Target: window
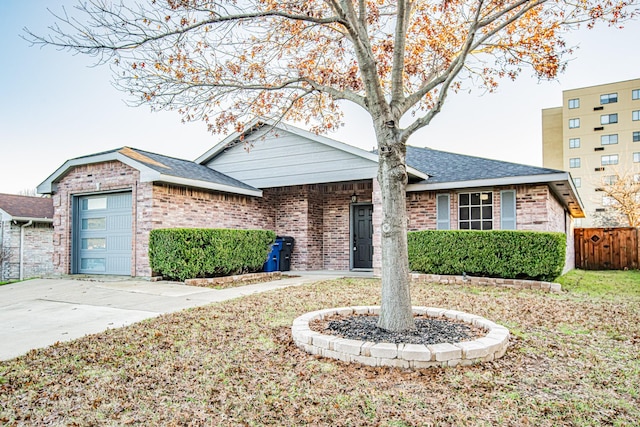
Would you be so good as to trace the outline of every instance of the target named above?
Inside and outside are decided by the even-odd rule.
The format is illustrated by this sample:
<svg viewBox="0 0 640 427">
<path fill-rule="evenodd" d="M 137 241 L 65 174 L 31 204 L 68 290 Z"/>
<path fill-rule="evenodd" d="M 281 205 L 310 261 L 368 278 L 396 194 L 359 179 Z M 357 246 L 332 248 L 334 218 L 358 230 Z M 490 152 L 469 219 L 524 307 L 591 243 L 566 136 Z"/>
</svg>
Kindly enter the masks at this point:
<svg viewBox="0 0 640 427">
<path fill-rule="evenodd" d="M 640 131 L 634 131 L 633 134 L 633 142 L 640 142 Z"/>
<path fill-rule="evenodd" d="M 81 226 L 81 230 L 106 230 L 106 217 L 100 218 L 90 218 L 82 219 Z"/>
<path fill-rule="evenodd" d="M 609 176 L 604 176 L 602 181 L 604 185 L 612 185 L 616 183 L 618 179 L 619 178 L 615 175 L 607 175 Z"/>
<path fill-rule="evenodd" d="M 492 210 L 492 192 L 476 192 L 474 193 L 463 193 L 459 194 L 459 229 L 465 230 L 489 230 L 493 229 Z"/>
<path fill-rule="evenodd" d="M 610 206 L 614 204 L 615 202 L 615 201 L 612 197 L 608 196 L 603 196 L 602 199 L 602 205 L 605 206 Z"/>
<path fill-rule="evenodd" d="M 632 112 L 632 119 L 633 121 L 637 121 L 640 120 L 640 110 L 637 110 Z"/>
<path fill-rule="evenodd" d="M 578 168 L 581 166 L 581 162 L 580 158 L 570 158 L 569 161 L 570 168 Z"/>
<path fill-rule="evenodd" d="M 634 182 L 636 182 L 636 183 L 640 182 L 640 174 L 635 174 L 634 177 Z"/>
<path fill-rule="evenodd" d="M 581 186 L 581 178 L 577 177 L 572 179 L 575 187 L 578 188 L 582 187 Z"/>
<path fill-rule="evenodd" d="M 612 114 L 604 115 L 601 116 L 601 123 L 602 125 L 609 124 L 617 123 L 618 121 L 618 114 L 616 113 Z"/>
<path fill-rule="evenodd" d="M 640 152 L 634 152 L 633 155 L 633 162 L 635 163 L 639 163 L 640 161 Z"/>
<path fill-rule="evenodd" d="M 571 149 L 580 147 L 580 138 L 570 138 L 569 141 L 569 148 Z"/>
<path fill-rule="evenodd" d="M 450 230 L 450 199 L 449 194 L 437 194 L 437 204 L 436 206 L 437 210 L 436 214 L 437 218 L 436 225 L 438 230 Z"/>
<path fill-rule="evenodd" d="M 516 194 L 515 190 L 506 190 L 500 192 L 501 202 L 500 200 L 501 218 L 501 230 L 516 230 Z"/>
<path fill-rule="evenodd" d="M 640 99 L 640 89 L 634 89 L 636 90 L 632 90 L 632 100 L 636 100 Z"/>
<path fill-rule="evenodd" d="M 605 94 L 600 96 L 600 104 L 606 104 L 615 103 L 618 101 L 618 97 L 617 93 L 612 93 L 610 94 Z"/>
<path fill-rule="evenodd" d="M 107 197 L 95 197 L 97 198 L 82 199 L 82 210 L 92 210 L 107 209 Z"/>
<path fill-rule="evenodd" d="M 569 119 L 569 128 L 571 129 L 580 127 L 580 120 L 579 118 L 575 118 L 573 119 Z"/>
<path fill-rule="evenodd" d="M 614 165 L 618 164 L 618 156 L 619 155 L 616 154 L 612 155 L 607 155 L 601 156 L 601 165 L 603 166 L 610 165 Z"/>
<path fill-rule="evenodd" d="M 607 145 L 618 144 L 618 135 L 616 134 L 613 134 L 609 135 L 602 135 L 601 138 L 601 145 Z"/>
<path fill-rule="evenodd" d="M 580 104 L 580 102 L 579 98 L 575 98 L 577 99 L 569 99 L 568 104 L 568 108 L 570 109 L 574 109 L 579 108 Z"/>
</svg>

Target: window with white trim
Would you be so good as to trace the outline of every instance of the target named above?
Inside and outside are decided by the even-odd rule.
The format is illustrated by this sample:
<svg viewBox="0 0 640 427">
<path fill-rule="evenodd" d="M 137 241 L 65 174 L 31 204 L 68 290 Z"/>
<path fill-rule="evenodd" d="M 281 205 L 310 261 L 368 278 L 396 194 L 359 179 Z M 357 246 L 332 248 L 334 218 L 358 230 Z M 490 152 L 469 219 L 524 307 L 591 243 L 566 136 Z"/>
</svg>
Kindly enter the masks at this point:
<svg viewBox="0 0 640 427">
<path fill-rule="evenodd" d="M 601 156 L 601 164 L 602 166 L 611 165 L 617 165 L 619 160 L 619 158 L 617 154 L 613 154 L 611 155 L 607 155 Z"/>
<path fill-rule="evenodd" d="M 493 230 L 493 206 L 492 202 L 493 192 L 473 192 L 471 193 L 459 193 L 459 214 L 458 218 L 459 224 L 459 229 L 464 230 Z"/>
<path fill-rule="evenodd" d="M 579 158 L 570 158 L 569 160 L 569 164 L 570 168 L 579 168 L 581 165 L 581 159 Z"/>
<path fill-rule="evenodd" d="M 437 216 L 436 226 L 437 230 L 450 230 L 450 194 L 438 194 L 436 197 L 436 218 Z"/>
<path fill-rule="evenodd" d="M 609 196 L 603 196 L 602 199 L 602 206 L 611 206 L 615 204 L 615 199 Z"/>
<path fill-rule="evenodd" d="M 601 115 L 601 119 L 600 123 L 603 125 L 609 124 L 613 124 L 618 122 L 618 114 L 616 113 L 612 113 L 614 114 Z"/>
<path fill-rule="evenodd" d="M 580 126 L 580 120 L 579 118 L 575 118 L 573 119 L 569 119 L 569 127 L 570 129 L 579 128 Z"/>
<path fill-rule="evenodd" d="M 616 183 L 618 179 L 619 178 L 615 175 L 605 175 L 607 176 L 603 176 L 602 181 L 604 185 L 612 185 Z"/>
<path fill-rule="evenodd" d="M 575 109 L 580 107 L 580 102 L 579 98 L 574 98 L 576 99 L 569 99 L 568 102 L 568 108 L 571 109 Z"/>
<path fill-rule="evenodd" d="M 569 141 L 569 148 L 572 149 L 576 148 L 580 148 L 580 138 L 570 138 Z"/>
<path fill-rule="evenodd" d="M 500 204 L 501 214 L 500 218 L 501 222 L 501 230 L 516 230 L 516 194 L 515 190 L 505 190 L 500 192 Z"/>
<path fill-rule="evenodd" d="M 616 134 L 612 134 L 608 135 L 602 135 L 601 138 L 601 145 L 609 145 L 618 144 L 618 135 Z"/>
<path fill-rule="evenodd" d="M 604 104 L 617 103 L 618 99 L 618 94 L 616 93 L 611 93 L 609 94 L 604 94 L 600 96 L 600 104 Z"/>
</svg>

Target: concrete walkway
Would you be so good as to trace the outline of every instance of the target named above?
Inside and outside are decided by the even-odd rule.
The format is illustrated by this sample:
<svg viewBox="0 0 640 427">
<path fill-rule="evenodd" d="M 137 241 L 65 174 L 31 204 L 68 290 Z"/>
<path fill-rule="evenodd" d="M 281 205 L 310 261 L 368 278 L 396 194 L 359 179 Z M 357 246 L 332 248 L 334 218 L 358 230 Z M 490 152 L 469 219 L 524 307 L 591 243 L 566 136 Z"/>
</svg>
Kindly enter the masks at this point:
<svg viewBox="0 0 640 427">
<path fill-rule="evenodd" d="M 0 360 L 6 360 L 25 354 L 31 349 L 45 347 L 60 341 L 69 341 L 86 335 L 124 326 L 162 314 L 282 288 L 348 276 L 371 277 L 371 273 L 333 272 L 293 272 L 297 277 L 221 290 L 189 286 L 174 282 L 157 282 L 109 277 L 96 277 L 81 279 L 38 279 L 0 286 Z"/>
</svg>

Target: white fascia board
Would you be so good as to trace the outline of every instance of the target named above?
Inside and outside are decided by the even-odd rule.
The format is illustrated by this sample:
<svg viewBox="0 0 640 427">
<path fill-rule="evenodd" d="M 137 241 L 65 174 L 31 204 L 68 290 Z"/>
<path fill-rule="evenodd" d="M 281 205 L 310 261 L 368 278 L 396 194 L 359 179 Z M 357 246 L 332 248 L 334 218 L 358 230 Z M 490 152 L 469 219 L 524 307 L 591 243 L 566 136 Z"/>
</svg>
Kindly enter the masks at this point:
<svg viewBox="0 0 640 427">
<path fill-rule="evenodd" d="M 232 186 L 223 184 L 197 180 L 161 174 L 158 174 L 158 177 L 149 182 L 161 182 L 185 186 L 218 191 L 228 193 L 244 195 L 258 197 L 262 197 L 262 191 L 258 189 L 254 190 Z"/>
<path fill-rule="evenodd" d="M 525 184 L 542 183 L 546 183 L 554 181 L 566 181 L 570 179 L 567 172 L 558 172 L 560 173 L 521 176 L 486 179 L 462 181 L 435 183 L 428 183 L 411 184 L 407 185 L 406 190 L 408 192 L 429 191 L 433 190 L 456 189 L 480 187 L 499 186 Z"/>
<path fill-rule="evenodd" d="M 273 122 L 269 120 L 263 119 L 255 119 L 247 125 L 243 131 L 239 132 L 235 131 L 226 137 L 221 141 L 196 159 L 195 158 L 194 162 L 199 164 L 203 164 L 208 162 L 215 157 L 222 151 L 227 147 L 227 145 L 238 139 L 244 135 L 250 130 L 254 127 L 260 123 L 264 123 L 268 125 L 273 126 Z"/>
<path fill-rule="evenodd" d="M 54 190 L 54 184 L 72 168 L 77 166 L 112 161 L 119 161 L 131 167 L 140 171 L 141 177 L 145 176 L 144 181 L 149 181 L 152 176 L 161 174 L 156 171 L 139 162 L 132 159 L 116 151 L 107 153 L 68 160 L 43 182 L 36 187 L 39 194 L 51 194 Z"/>
</svg>

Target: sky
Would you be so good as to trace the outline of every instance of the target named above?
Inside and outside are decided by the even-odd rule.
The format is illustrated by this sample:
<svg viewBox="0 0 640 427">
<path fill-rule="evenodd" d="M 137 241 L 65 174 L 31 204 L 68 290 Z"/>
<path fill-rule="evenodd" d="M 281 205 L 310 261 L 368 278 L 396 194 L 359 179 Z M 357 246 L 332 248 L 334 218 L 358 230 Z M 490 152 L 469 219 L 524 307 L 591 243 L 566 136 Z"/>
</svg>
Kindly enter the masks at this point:
<svg viewBox="0 0 640 427">
<path fill-rule="evenodd" d="M 192 161 L 225 137 L 208 133 L 203 123 L 183 124 L 177 112 L 151 112 L 148 106 L 130 107 L 125 104 L 126 95 L 112 87 L 109 67 L 95 67 L 93 58 L 59 51 L 53 48 L 32 47 L 20 37 L 24 27 L 42 34 L 54 20 L 46 8 L 59 12 L 63 5 L 70 9 L 78 0 L 0 0 L 0 162 L 0 193 L 14 193 L 34 189 L 68 159 L 121 147 L 128 146 Z M 553 81 L 540 81 L 526 68 L 516 81 L 503 81 L 496 93 L 466 92 L 449 96 L 441 112 L 430 125 L 413 135 L 409 141 L 411 145 L 538 166 L 542 165 L 541 109 L 562 105 L 562 90 L 640 78 L 640 21 L 627 22 L 622 30 L 600 26 L 593 30 L 579 29 L 568 38 L 569 44 L 578 47 L 569 64 L 566 72 Z M 368 150 L 376 145 L 370 118 L 365 112 L 347 105 L 345 109 L 345 126 L 326 136 Z"/>
</svg>

